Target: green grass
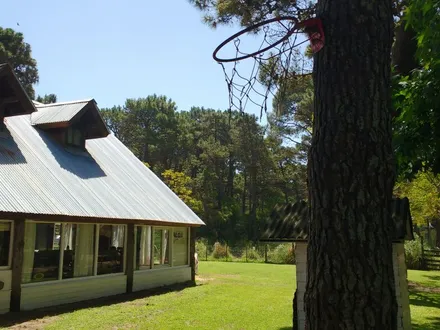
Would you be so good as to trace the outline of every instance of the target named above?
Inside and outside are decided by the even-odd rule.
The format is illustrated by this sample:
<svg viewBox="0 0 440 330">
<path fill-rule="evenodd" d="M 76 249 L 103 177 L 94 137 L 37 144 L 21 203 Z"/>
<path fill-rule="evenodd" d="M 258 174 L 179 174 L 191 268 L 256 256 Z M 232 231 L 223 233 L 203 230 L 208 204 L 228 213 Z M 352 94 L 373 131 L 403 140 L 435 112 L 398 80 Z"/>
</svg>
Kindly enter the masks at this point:
<svg viewBox="0 0 440 330">
<path fill-rule="evenodd" d="M 426 330 L 436 330 L 440 329 L 440 271 L 422 271 L 408 270 L 408 281 L 415 282 L 419 285 L 415 286 L 416 287 L 411 286 L 410 293 L 411 314 L 413 329 L 417 330 L 421 329 Z M 429 292 L 433 289 L 437 289 L 436 292 Z"/>
<path fill-rule="evenodd" d="M 62 329 L 227 329 L 291 329 L 292 319 L 292 300 L 295 284 L 295 266 L 248 263 L 208 262 L 199 262 L 200 279 L 196 287 L 191 287 L 181 290 L 99 307 L 91 307 L 54 315 L 16 323 L 27 328 Z M 408 271 L 409 281 L 418 282 L 420 286 L 412 288 L 410 297 L 414 330 L 424 329 L 429 330 L 440 329 L 440 294 L 427 292 L 427 288 L 440 287 L 440 272 Z"/>
</svg>

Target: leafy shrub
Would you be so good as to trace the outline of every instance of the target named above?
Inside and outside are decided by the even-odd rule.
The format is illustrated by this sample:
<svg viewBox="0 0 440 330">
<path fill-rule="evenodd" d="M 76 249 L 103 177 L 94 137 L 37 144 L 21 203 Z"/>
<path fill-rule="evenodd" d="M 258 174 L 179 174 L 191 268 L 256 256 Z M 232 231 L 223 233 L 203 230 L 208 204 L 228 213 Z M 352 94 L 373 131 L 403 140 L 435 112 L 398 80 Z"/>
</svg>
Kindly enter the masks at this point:
<svg viewBox="0 0 440 330">
<path fill-rule="evenodd" d="M 253 260 L 253 261 L 262 259 L 262 257 L 259 253 L 257 249 L 254 248 L 256 247 L 249 247 L 247 250 L 247 259 L 249 260 Z"/>
<path fill-rule="evenodd" d="M 221 244 L 222 243 L 216 242 L 214 245 L 214 250 L 212 254 L 212 257 L 216 259 L 225 258 L 227 257 L 227 253 L 226 246 Z"/>
<path fill-rule="evenodd" d="M 196 251 L 198 255 L 198 259 L 200 260 L 200 259 L 204 260 L 206 256 L 207 248 L 207 247 L 206 243 L 202 240 L 197 240 L 195 244 L 195 251 Z"/>
<path fill-rule="evenodd" d="M 404 243 L 407 268 L 410 269 L 422 269 L 423 264 L 422 255 L 421 240 L 420 236 L 415 233 L 414 234 L 415 240 L 411 241 L 407 241 Z"/>
<path fill-rule="evenodd" d="M 295 255 L 293 247 L 292 249 L 292 244 L 288 243 L 289 244 L 279 244 L 270 254 L 270 261 L 275 263 L 286 264 L 294 264 L 295 262 Z"/>
</svg>

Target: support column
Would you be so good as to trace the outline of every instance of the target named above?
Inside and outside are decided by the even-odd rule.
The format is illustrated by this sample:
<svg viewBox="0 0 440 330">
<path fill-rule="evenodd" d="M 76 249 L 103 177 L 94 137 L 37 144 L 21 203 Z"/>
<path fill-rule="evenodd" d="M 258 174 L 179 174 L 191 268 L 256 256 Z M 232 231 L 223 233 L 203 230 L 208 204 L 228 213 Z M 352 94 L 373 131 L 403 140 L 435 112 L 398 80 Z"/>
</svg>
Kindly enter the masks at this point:
<svg viewBox="0 0 440 330">
<path fill-rule="evenodd" d="M 24 250 L 25 228 L 25 222 L 24 218 L 19 220 L 15 220 L 14 223 L 12 256 L 12 269 L 11 288 L 10 311 L 15 312 L 19 312 L 21 304 L 21 286 L 22 276 L 23 260 Z"/>
<path fill-rule="evenodd" d="M 196 235 L 195 234 L 196 228 L 194 227 L 190 227 L 190 238 L 189 242 L 190 246 L 190 254 L 189 254 L 191 270 L 191 280 L 195 285 L 195 239 Z"/>
<path fill-rule="evenodd" d="M 305 320 L 304 295 L 306 290 L 307 274 L 307 243 L 303 242 L 296 242 L 295 245 L 296 269 L 296 276 L 297 286 L 295 294 L 296 306 L 297 310 L 296 312 L 297 318 L 296 322 L 298 330 L 305 330 Z"/>
<path fill-rule="evenodd" d="M 127 243 L 126 266 L 126 274 L 127 278 L 126 291 L 127 293 L 131 293 L 133 291 L 134 267 L 135 259 L 134 261 L 135 239 L 135 225 L 133 224 L 128 224 L 127 227 Z"/>
</svg>

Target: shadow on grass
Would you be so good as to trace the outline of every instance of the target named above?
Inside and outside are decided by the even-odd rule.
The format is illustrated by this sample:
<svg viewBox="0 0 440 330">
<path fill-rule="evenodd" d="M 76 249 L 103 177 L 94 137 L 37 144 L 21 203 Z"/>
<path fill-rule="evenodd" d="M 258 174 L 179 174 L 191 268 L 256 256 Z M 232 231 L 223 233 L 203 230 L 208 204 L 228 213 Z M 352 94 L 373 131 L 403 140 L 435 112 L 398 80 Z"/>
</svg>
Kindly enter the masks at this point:
<svg viewBox="0 0 440 330">
<path fill-rule="evenodd" d="M 292 330 L 293 329 L 292 326 L 288 327 L 289 326 L 284 326 L 286 327 L 282 327 L 277 330 Z"/>
<path fill-rule="evenodd" d="M 124 294 L 100 298 L 57 306 L 47 307 L 31 311 L 13 312 L 1 315 L 0 322 L 0 327 L 10 327 L 25 322 L 46 317 L 51 317 L 66 313 L 73 312 L 77 310 L 99 307 L 108 306 L 120 303 L 129 302 L 139 299 L 145 298 L 172 292 L 178 292 L 188 288 L 192 288 L 203 284 L 196 284 L 189 282 L 163 287 L 135 292 L 134 293 Z"/>
<path fill-rule="evenodd" d="M 440 309 L 440 294 L 415 291 L 410 290 L 410 304 L 413 305 L 419 306 L 432 307 Z"/>
<path fill-rule="evenodd" d="M 429 324 L 425 324 L 427 323 L 421 325 L 417 324 L 412 324 L 413 327 L 411 328 L 414 330 L 436 330 L 440 329 L 440 317 L 427 317 L 426 320 Z"/>
<path fill-rule="evenodd" d="M 440 283 L 440 276 L 434 275 L 425 275 L 425 277 L 430 278 L 428 279 L 435 281 L 439 281 Z"/>
</svg>

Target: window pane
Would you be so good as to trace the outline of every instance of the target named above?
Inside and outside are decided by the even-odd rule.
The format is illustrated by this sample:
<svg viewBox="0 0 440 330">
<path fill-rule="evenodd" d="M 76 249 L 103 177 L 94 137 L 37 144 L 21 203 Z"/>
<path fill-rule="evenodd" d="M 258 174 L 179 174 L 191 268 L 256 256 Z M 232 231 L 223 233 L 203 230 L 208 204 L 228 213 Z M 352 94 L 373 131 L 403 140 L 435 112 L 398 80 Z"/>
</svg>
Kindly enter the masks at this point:
<svg viewBox="0 0 440 330">
<path fill-rule="evenodd" d="M 81 146 L 82 142 L 81 144 L 82 136 L 81 131 L 77 129 L 75 129 L 73 135 L 73 144 L 77 146 Z"/>
<path fill-rule="evenodd" d="M 125 226 L 121 225 L 101 225 L 99 233 L 99 243 L 98 266 L 98 275 L 123 272 L 124 247 L 125 231 Z"/>
<path fill-rule="evenodd" d="M 61 224 L 45 223 L 25 223 L 25 241 L 23 267 L 23 283 L 57 280 L 58 278 L 59 259 L 60 253 L 59 246 Z"/>
<path fill-rule="evenodd" d="M 0 266 L 8 266 L 9 260 L 10 238 L 11 240 L 11 223 L 4 223 L 0 222 Z"/>
<path fill-rule="evenodd" d="M 169 243 L 169 231 L 164 229 L 155 229 L 154 232 L 153 239 L 154 239 L 153 243 L 154 255 L 154 265 L 162 265 L 169 264 L 169 247 L 168 249 Z"/>
<path fill-rule="evenodd" d="M 69 278 L 89 276 L 93 276 L 95 237 L 95 225 L 91 224 L 65 224 L 62 243 L 64 251 L 63 264 L 63 279 Z"/>
<path fill-rule="evenodd" d="M 136 237 L 136 270 L 146 269 L 150 269 L 151 251 L 151 226 L 137 226 L 136 229 L 137 230 Z"/>
<path fill-rule="evenodd" d="M 173 235 L 173 265 L 175 266 L 188 265 L 188 232 L 187 228 L 174 228 Z"/>
</svg>

